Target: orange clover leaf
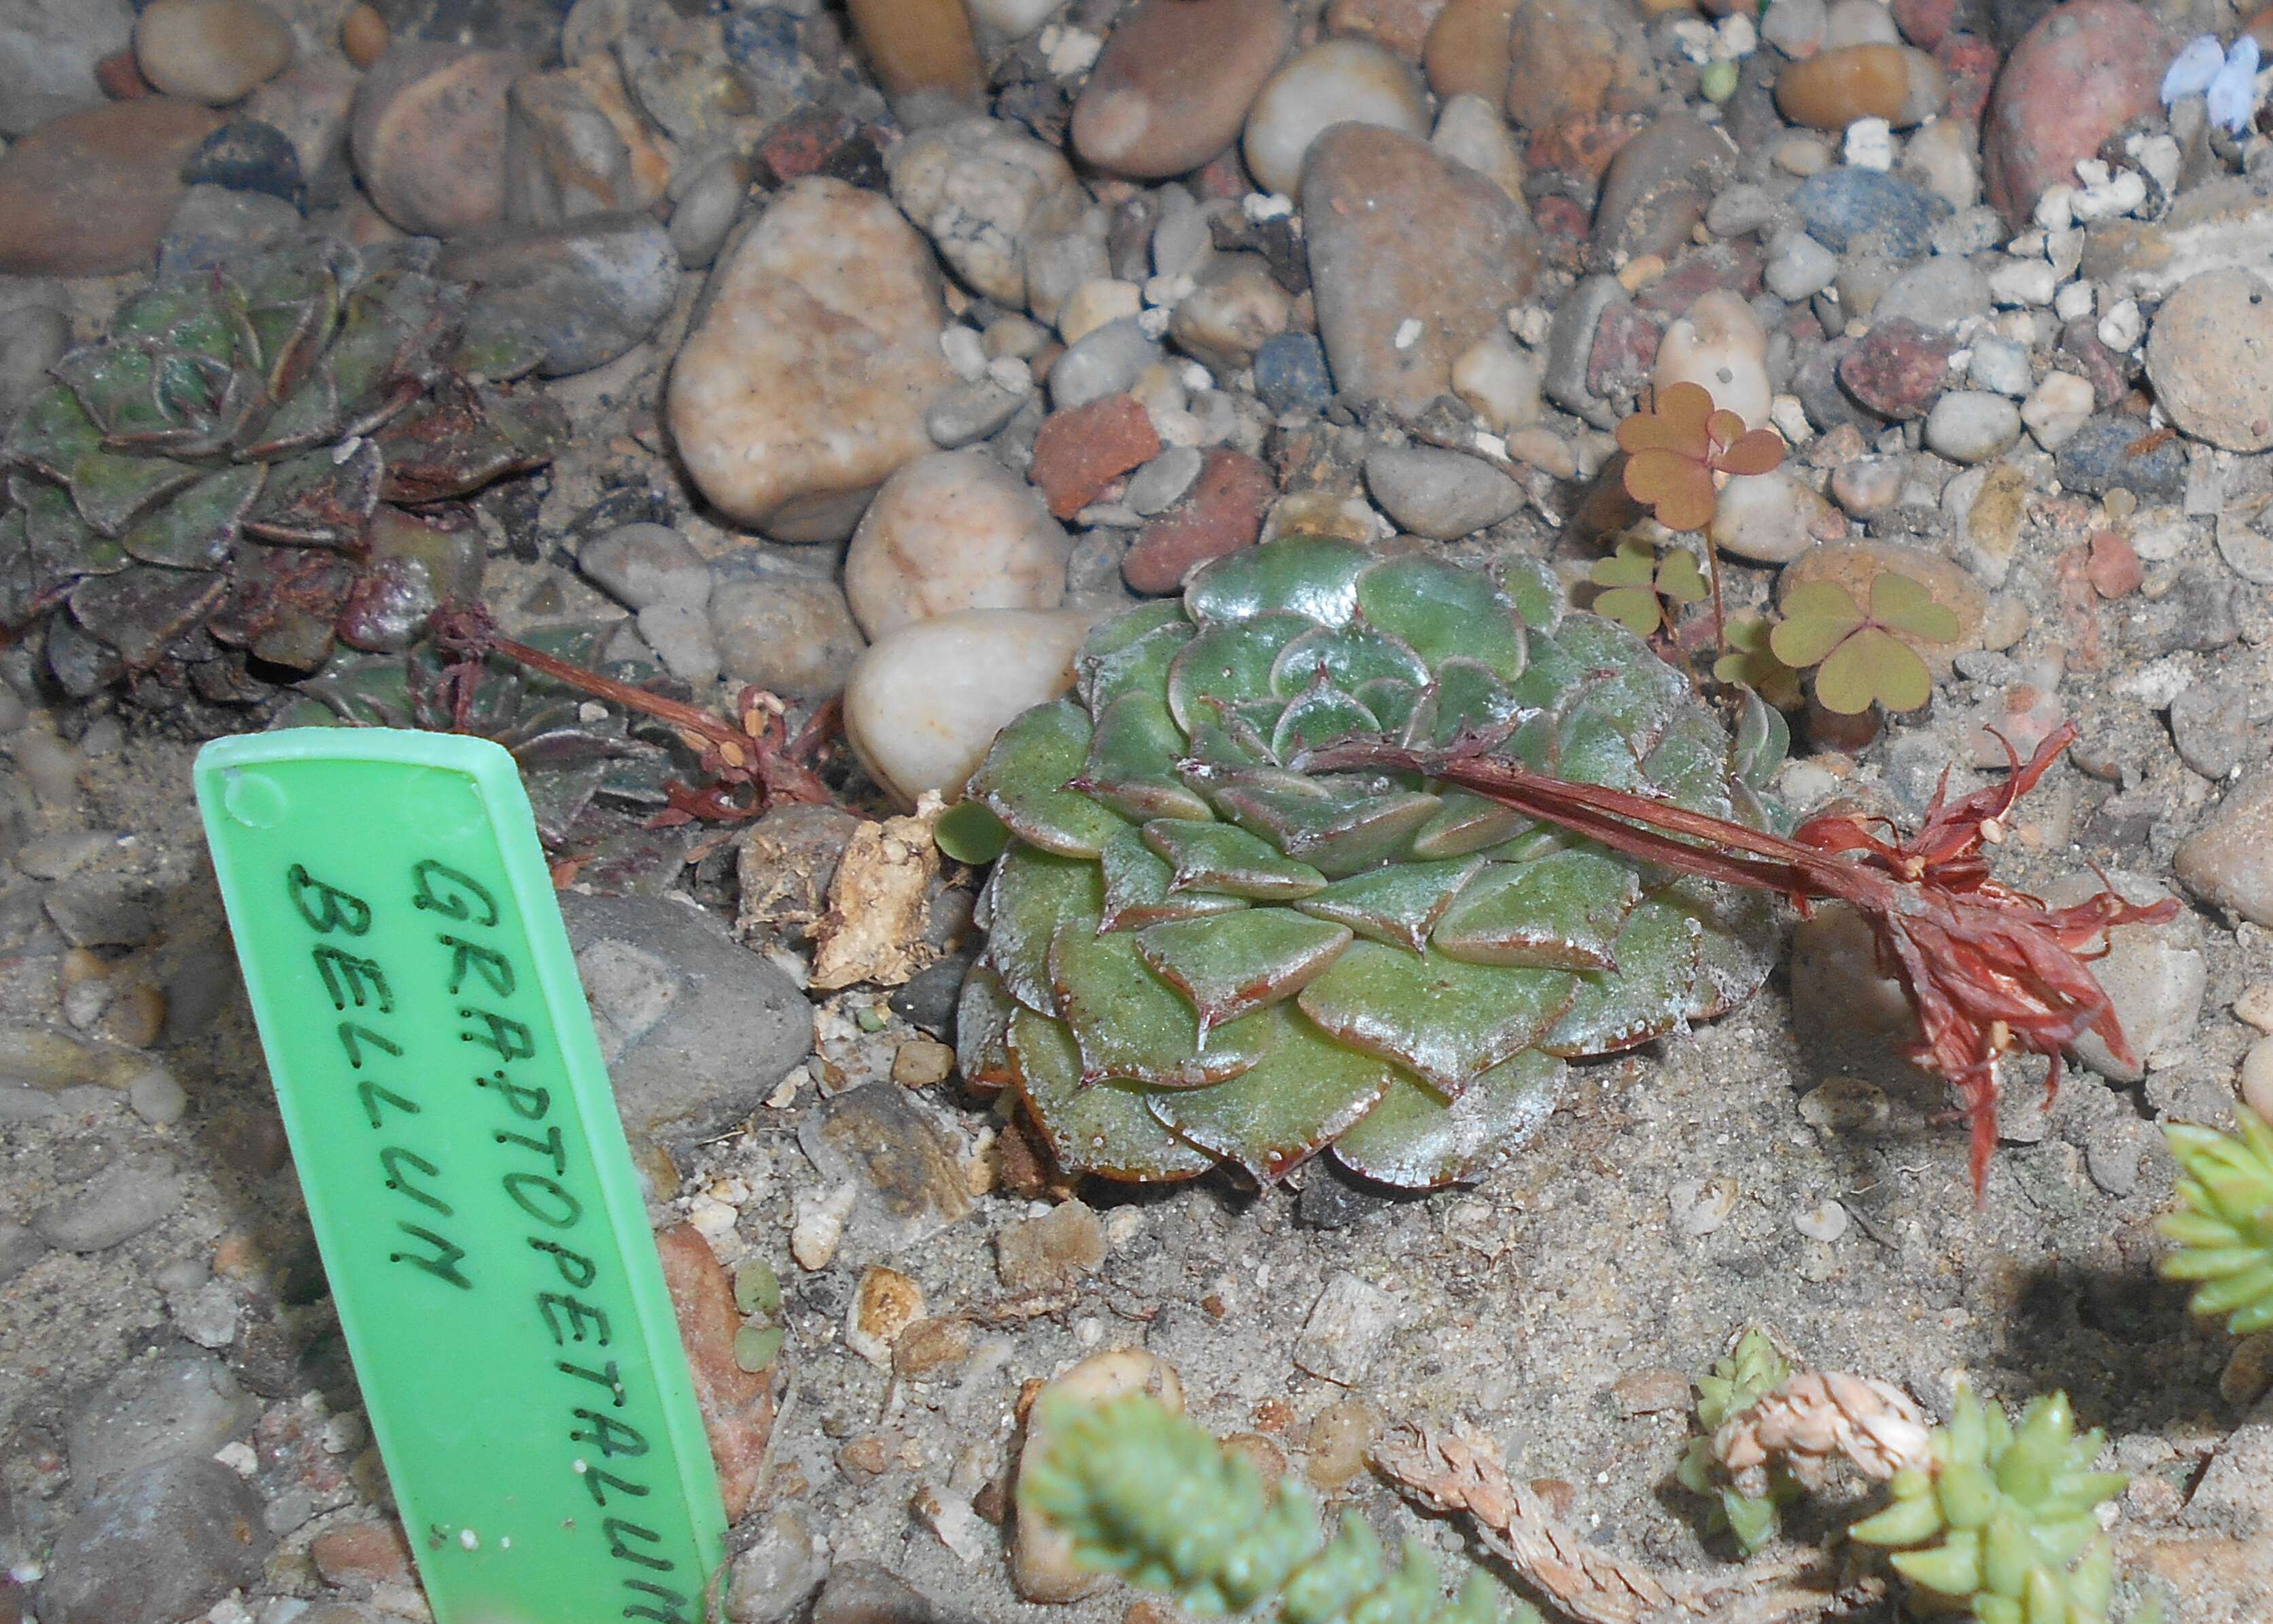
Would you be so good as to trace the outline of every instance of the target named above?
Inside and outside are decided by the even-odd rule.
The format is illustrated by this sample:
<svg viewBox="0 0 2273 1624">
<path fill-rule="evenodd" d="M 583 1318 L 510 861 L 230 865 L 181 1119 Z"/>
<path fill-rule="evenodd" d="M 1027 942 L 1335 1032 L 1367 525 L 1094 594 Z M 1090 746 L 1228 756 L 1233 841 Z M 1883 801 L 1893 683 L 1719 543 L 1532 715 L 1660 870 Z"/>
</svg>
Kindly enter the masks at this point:
<svg viewBox="0 0 2273 1624">
<path fill-rule="evenodd" d="M 1618 425 L 1616 440 L 1628 456 L 1623 477 L 1628 495 L 1654 510 L 1659 522 L 1673 530 L 1698 530 L 1710 523 L 1716 504 L 1719 475 L 1765 473 L 1782 462 L 1783 440 L 1771 429 L 1746 431 L 1742 417 L 1731 410 L 1715 408 L 1708 390 L 1685 380 L 1657 391 L 1652 410 L 1633 413 Z"/>
</svg>

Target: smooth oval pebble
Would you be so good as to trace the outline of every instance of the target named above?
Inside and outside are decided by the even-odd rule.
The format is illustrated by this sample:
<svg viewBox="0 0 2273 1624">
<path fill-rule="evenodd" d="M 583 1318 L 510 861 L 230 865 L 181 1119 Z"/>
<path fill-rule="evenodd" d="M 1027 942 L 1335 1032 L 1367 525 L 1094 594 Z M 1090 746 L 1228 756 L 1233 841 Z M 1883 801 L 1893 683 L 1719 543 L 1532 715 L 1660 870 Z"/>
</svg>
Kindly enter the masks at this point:
<svg viewBox="0 0 2273 1624">
<path fill-rule="evenodd" d="M 2181 432 L 2230 451 L 2254 452 L 2273 445 L 2273 286 L 2249 270 L 2226 269 L 2201 273 L 2187 281 L 2163 304 L 2154 320 L 2145 350 L 2148 372 L 2164 411 Z"/>
<path fill-rule="evenodd" d="M 865 645 L 839 584 L 833 579 L 777 575 L 754 577 L 738 575 L 720 580 L 711 592 L 709 606 L 714 640 L 725 673 L 730 679 L 789 697 L 816 701 L 839 695 Z"/>
<path fill-rule="evenodd" d="M 1766 426 L 1773 395 L 1765 365 L 1767 332 L 1744 300 L 1732 290 L 1714 288 L 1698 297 L 1686 314 L 1668 326 L 1655 357 L 1653 382 L 1661 391 L 1684 380 L 1706 387 L 1717 407 L 1738 413 L 1750 429 Z"/>
<path fill-rule="evenodd" d="M 904 624 L 960 611 L 987 608 L 1052 609 L 1063 600 L 1070 543 L 1032 486 L 981 451 L 935 451 L 908 464 L 885 482 L 853 535 L 844 568 L 845 593 L 855 618 L 870 639 L 880 638 Z"/>
<path fill-rule="evenodd" d="M 1121 15 L 1074 107 L 1069 134 L 1071 146 L 1084 159 L 1111 173 L 1136 178 L 1158 178 L 1184 173 L 1205 162 L 1235 137 L 1252 102 L 1292 40 L 1293 20 L 1280 0 L 1139 0 Z"/>
<path fill-rule="evenodd" d="M 1523 491 L 1514 479 L 1475 456 L 1433 447 L 1380 447 L 1369 455 L 1365 466 L 1367 484 L 1379 506 L 1404 530 L 1436 540 L 1458 539 L 1504 520 L 1522 507 Z"/>
<path fill-rule="evenodd" d="M 186 190 L 179 174 L 184 162 L 221 122 L 221 116 L 200 105 L 165 97 L 105 104 L 61 117 L 14 140 L 0 164 L 0 273 L 29 275 L 83 276 L 149 270 L 154 253 Z"/>
<path fill-rule="evenodd" d="M 1023 710 L 1067 692 L 1073 680 L 1072 659 L 1095 616 L 1088 610 L 979 609 L 907 623 L 871 646 L 856 665 L 846 686 L 843 717 L 846 737 L 871 776 L 905 806 L 930 789 L 956 801 L 998 731 Z"/>
<path fill-rule="evenodd" d="M 209 105 L 221 105 L 239 99 L 282 70 L 292 58 L 292 36 L 283 19 L 259 0 L 154 0 L 138 18 L 134 35 L 136 60 L 145 78 L 162 94 Z"/>
<path fill-rule="evenodd" d="M 1788 563 L 1817 544 L 1816 528 L 1822 523 L 1829 506 L 1818 492 L 1779 470 L 1759 475 L 1731 477 L 1721 492 L 1708 531 L 1714 546 L 1723 552 L 1759 563 Z"/>
<path fill-rule="evenodd" d="M 2022 424 L 2018 404 L 2002 395 L 1969 389 L 1950 391 L 1941 395 L 1926 417 L 1924 434 L 1926 447 L 1950 460 L 1969 464 L 1986 461 L 2009 447 L 2020 433 Z"/>
<path fill-rule="evenodd" d="M 391 41 L 391 31 L 384 16 L 370 4 L 357 4 L 348 12 L 341 26 L 341 49 L 352 64 L 360 70 L 368 70 L 385 52 Z"/>
<path fill-rule="evenodd" d="M 1464 94 L 1478 96 L 1497 108 L 1504 103 L 1511 68 L 1511 33 L 1517 0 L 1450 0 L 1430 26 L 1423 46 L 1422 64 L 1429 86 L 1441 99 Z"/>
<path fill-rule="evenodd" d="M 1898 128 L 1921 121 L 1925 112 L 1909 116 L 1914 71 L 1909 58 L 1924 55 L 1900 44 L 1857 44 L 1823 51 L 1807 59 L 1788 64 L 1778 77 L 1774 96 L 1779 108 L 1791 121 L 1826 132 L 1840 132 L 1857 119 L 1869 117 L 1885 118 Z"/>
<path fill-rule="evenodd" d="M 2149 11 L 2127 0 L 2068 0 L 2042 13 L 2005 58 L 1982 118 L 1980 143 L 1986 197 L 2015 231 L 2024 229 L 2041 194 L 2052 185 L 2074 183 L 2076 162 L 2093 155 L 2112 133 L 2135 118 L 2161 117 L 2158 91 L 2164 71 L 2178 50 L 2178 42 Z"/>
<path fill-rule="evenodd" d="M 366 75 L 355 100 L 349 138 L 357 172 L 376 208 L 395 225 L 414 233 L 447 237 L 494 223 L 504 208 L 507 91 L 527 65 L 516 54 L 412 40 L 395 42 Z"/>
<path fill-rule="evenodd" d="M 1330 125 L 1345 123 L 1369 124 L 1423 136 L 1429 130 L 1429 109 L 1418 77 L 1411 67 L 1382 47 L 1362 38 L 1324 40 L 1297 53 L 1266 82 L 1248 113 L 1242 148 L 1250 171 L 1264 190 L 1291 196 L 1300 183 L 1303 157 L 1315 138 Z"/>
</svg>

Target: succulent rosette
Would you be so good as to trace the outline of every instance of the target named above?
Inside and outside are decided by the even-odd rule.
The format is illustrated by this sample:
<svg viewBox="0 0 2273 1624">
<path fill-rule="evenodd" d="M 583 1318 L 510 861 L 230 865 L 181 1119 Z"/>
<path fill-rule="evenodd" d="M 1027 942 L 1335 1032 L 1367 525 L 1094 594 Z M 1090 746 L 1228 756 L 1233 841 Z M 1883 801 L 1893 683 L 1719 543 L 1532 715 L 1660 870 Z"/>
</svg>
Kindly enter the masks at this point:
<svg viewBox="0 0 2273 1624">
<path fill-rule="evenodd" d="M 967 1079 L 1010 1088 L 1065 1171 L 1137 1181 L 1187 1179 L 1226 1161 L 1269 1183 L 1325 1148 L 1359 1176 L 1418 1189 L 1471 1177 L 1537 1128 L 1562 1091 L 1567 1059 L 1628 1049 L 1730 1008 L 1757 989 L 1772 962 L 1774 912 L 1766 899 L 1649 868 L 1459 789 L 1406 774 L 1306 771 L 1305 752 L 1356 736 L 1502 751 L 1541 771 L 1653 796 L 1761 828 L 1772 819 L 1756 788 L 1781 760 L 1786 738 L 1773 711 L 1752 703 L 1733 735 L 1681 674 L 1614 621 L 1562 610 L 1562 586 L 1536 560 L 1466 569 L 1428 555 L 1381 556 L 1342 539 L 1281 538 L 1196 571 L 1181 598 L 1142 606 L 1098 628 L 1078 656 L 1074 692 L 1025 712 L 1002 732 L 969 786 L 1013 834 L 981 898 L 987 946 L 964 984 L 957 1035 Z"/>
<path fill-rule="evenodd" d="M 549 460 L 561 427 L 542 398 L 495 387 L 533 366 L 541 353 L 522 336 L 478 331 L 465 288 L 331 242 L 309 239 L 264 251 L 236 266 L 160 281 L 128 298 L 103 337 L 70 351 L 19 415 L 0 449 L 0 625 L 43 629 L 47 665 L 66 691 L 80 695 L 154 678 L 160 693 L 228 703 L 259 697 L 274 680 L 319 669 L 340 642 L 373 651 L 407 647 L 438 603 L 477 593 L 484 544 L 469 512 L 448 500 Z"/>
</svg>

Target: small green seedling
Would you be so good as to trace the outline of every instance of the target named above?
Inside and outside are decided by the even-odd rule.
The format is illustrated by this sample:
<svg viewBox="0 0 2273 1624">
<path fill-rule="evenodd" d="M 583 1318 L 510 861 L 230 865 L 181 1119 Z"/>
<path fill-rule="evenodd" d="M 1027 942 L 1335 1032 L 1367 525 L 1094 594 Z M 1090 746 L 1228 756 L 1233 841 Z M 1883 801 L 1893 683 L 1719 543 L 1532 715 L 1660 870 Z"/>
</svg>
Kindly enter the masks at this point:
<svg viewBox="0 0 2273 1624">
<path fill-rule="evenodd" d="M 1696 1493 L 1718 1496 L 1714 1522 L 1727 1527 L 1748 1557 L 1774 1540 L 1780 1527 L 1779 1507 L 1799 1495 L 1801 1488 L 1782 1471 L 1773 1477 L 1768 1492 L 1756 1497 L 1741 1492 L 1716 1471 L 1710 1437 L 1729 1417 L 1747 1410 L 1790 1378 L 1792 1369 L 1765 1334 L 1753 1329 L 1745 1334 L 1732 1354 L 1716 1362 L 1708 1374 L 1699 1379 L 1698 1416 L 1706 1435 L 1692 1440 L 1677 1472 L 1679 1482 Z"/>
<path fill-rule="evenodd" d="M 1889 1482 L 1893 1504 L 1849 1529 L 1850 1537 L 1862 1544 L 1894 1547 L 1890 1562 L 1916 1590 L 1942 1608 L 1964 1606 L 1980 1624 L 2104 1624 L 2114 1589 L 2113 1548 L 2097 1519 L 2097 1507 L 2123 1492 L 2127 1477 L 2090 1470 L 2105 1440 L 2098 1429 L 2077 1435 L 2067 1398 L 2060 1393 L 2030 1401 L 2015 1427 L 1998 1403 L 1984 1404 L 1961 1386 L 1952 1422 L 1932 1433 L 1932 1467 L 1899 1470 Z"/>
<path fill-rule="evenodd" d="M 1730 620 L 1725 627 L 1725 650 L 1714 665 L 1714 676 L 1722 683 L 1752 689 L 1769 704 L 1783 710 L 1797 710 L 1805 702 L 1798 673 L 1777 658 L 1770 644 L 1775 624 L 1759 613 L 1744 613 Z"/>
<path fill-rule="evenodd" d="M 781 1321 L 783 1294 L 774 1268 L 761 1259 L 753 1259 L 738 1266 L 733 1276 L 733 1290 L 736 1310 L 746 1317 L 746 1322 L 737 1332 L 731 1349 L 738 1367 L 749 1373 L 769 1369 L 784 1347 L 786 1331 Z"/>
<path fill-rule="evenodd" d="M 2188 1304 L 2193 1312 L 2208 1317 L 2226 1316 L 2227 1329 L 2238 1336 L 2273 1329 L 2273 1128 L 2247 1106 L 2235 1106 L 2239 1132 L 2230 1134 L 2192 1124 L 2165 1124 L 2165 1138 L 2184 1174 L 2178 1185 L 2179 1209 L 2160 1220 L 2158 1229 L 2179 1245 L 2159 1267 L 2164 1278 L 2198 1282 Z"/>
<path fill-rule="evenodd" d="M 1631 539 L 1622 542 L 1614 556 L 1596 562 L 1589 577 L 1601 590 L 1592 604 L 1593 612 L 1625 626 L 1638 635 L 1649 636 L 1669 627 L 1682 607 L 1705 600 L 1709 589 L 1693 555 L 1677 546 L 1661 556 L 1644 542 Z"/>
<path fill-rule="evenodd" d="M 1957 637 L 1961 626 L 1954 612 L 1935 601 L 1926 588 L 1910 577 L 1888 570 L 1872 579 L 1867 613 L 1845 587 L 1831 582 L 1811 582 L 1793 589 L 1783 604 L 1783 619 L 1770 634 L 1769 649 L 1778 661 L 1796 671 L 1815 666 L 1815 696 L 1826 710 L 1842 715 L 1859 715 L 1875 703 L 1892 711 L 1908 711 L 1922 708 L 1932 696 L 1931 673 L 1913 642 L 1946 643 Z"/>
<path fill-rule="evenodd" d="M 1314 1497 L 1291 1476 L 1270 1486 L 1249 1461 L 1227 1454 L 1205 1431 L 1146 1395 L 1132 1395 L 1091 1407 L 1062 1394 L 1045 1400 L 1051 1447 L 1020 1470 L 1018 1515 L 1044 1521 L 1069 1538 L 1076 1561 L 1145 1590 L 1166 1592 L 1190 1613 L 1268 1618 L 1286 1624 L 1542 1624 L 1538 1612 L 1525 1603 L 1506 1613 L 1497 1604 L 1498 1587 L 1482 1572 L 1471 1572 L 1455 1600 L 1443 1598 L 1428 1553 L 1410 1539 L 1395 1566 L 1388 1562 L 1371 1528 L 1352 1513 L 1330 1541 L 1320 1531 Z"/>
</svg>

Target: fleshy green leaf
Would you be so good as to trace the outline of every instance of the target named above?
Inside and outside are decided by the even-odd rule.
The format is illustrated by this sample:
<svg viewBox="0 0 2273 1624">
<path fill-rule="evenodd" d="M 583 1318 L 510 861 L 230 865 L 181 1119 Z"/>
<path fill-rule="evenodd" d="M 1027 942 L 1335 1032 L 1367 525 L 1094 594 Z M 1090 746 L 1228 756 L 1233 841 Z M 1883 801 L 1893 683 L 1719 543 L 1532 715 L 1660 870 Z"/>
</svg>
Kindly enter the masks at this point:
<svg viewBox="0 0 2273 1624">
<path fill-rule="evenodd" d="M 1294 905 L 1301 912 L 1347 926 L 1360 936 L 1420 953 L 1445 907 L 1483 865 L 1482 855 L 1467 855 L 1434 861 L 1411 861 L 1392 864 L 1341 879 Z"/>
<path fill-rule="evenodd" d="M 1195 572 L 1186 585 L 1183 602 L 1194 621 L 1244 621 L 1275 612 L 1288 612 L 1319 625 L 1336 627 L 1347 623 L 1356 607 L 1356 579 L 1373 559 L 1366 549 L 1354 543 L 1330 537 L 1282 537 L 1270 545 L 1243 548 L 1214 560 Z"/>
<path fill-rule="evenodd" d="M 1308 896 L 1324 888 L 1327 879 L 1317 868 L 1286 857 L 1257 836 L 1230 825 L 1163 819 L 1143 825 L 1144 843 L 1173 866 L 1172 891 L 1199 889 L 1259 900 L 1285 901 Z"/>
<path fill-rule="evenodd" d="M 1171 891 L 1175 870 L 1145 844 L 1139 828 L 1125 825 L 1108 840 L 1099 861 L 1103 885 L 1103 929 L 1109 930 L 1137 929 L 1154 923 L 1197 918 L 1249 906 L 1242 898 L 1201 890 Z"/>
<path fill-rule="evenodd" d="M 989 808 L 1020 838 L 1046 851 L 1073 857 L 1097 857 L 1107 838 L 1127 824 L 1093 800 L 1065 786 L 1081 774 L 1091 742 L 1091 722 L 1076 703 L 1061 699 L 1029 709 L 1001 730 L 970 781 L 967 794 Z"/>
<path fill-rule="evenodd" d="M 1608 968 L 1623 926 L 1639 895 L 1639 883 L 1632 867 L 1604 852 L 1569 848 L 1524 864 L 1493 864 L 1478 876 L 1450 906 L 1430 937 L 1436 950 L 1448 957 L 1473 963 L 1581 970 Z"/>
<path fill-rule="evenodd" d="M 985 898 L 992 916 L 985 962 L 999 974 L 1009 996 L 1028 1007 L 1055 1016 L 1059 1007 L 1047 965 L 1051 945 L 1060 928 L 1076 921 L 1095 931 L 1100 920 L 1101 884 L 1097 865 L 1023 846 L 1013 846 L 1001 859 L 990 877 Z"/>
<path fill-rule="evenodd" d="M 1150 1089 L 1114 1080 L 1084 1087 L 1078 1055 L 1071 1033 L 1061 1023 L 1024 1008 L 1011 1020 L 1009 1046 L 1017 1070 L 1019 1092 L 1059 1166 L 1069 1173 L 1091 1173 L 1129 1182 L 1177 1181 L 1197 1177 L 1213 1167 L 1214 1159 L 1170 1132 L 1145 1109 Z"/>
<path fill-rule="evenodd" d="M 1156 974 L 1178 989 L 1198 1011 L 1203 1032 L 1295 994 L 1328 968 L 1354 937 L 1349 927 L 1284 907 L 1261 907 L 1150 926 L 1136 936 L 1139 953 Z"/>
<path fill-rule="evenodd" d="M 1255 1067 L 1223 1086 L 1152 1095 L 1148 1109 L 1179 1137 L 1244 1168 L 1260 1183 L 1275 1181 L 1356 1124 L 1385 1092 L 1392 1073 L 1378 1061 L 1327 1040 L 1289 1004 L 1272 1006 L 1238 1024 L 1267 1028 L 1263 1056 Z"/>
<path fill-rule="evenodd" d="M 1253 1021 L 1234 1020 L 1211 1030 L 1201 1026 L 1191 1001 L 1156 974 L 1141 955 L 1134 934 L 1097 934 L 1084 921 L 1061 926 L 1050 951 L 1049 969 L 1061 1018 L 1076 1037 L 1085 1083 L 1116 1078 L 1165 1088 L 1189 1088 L 1220 1083 L 1251 1068 L 1262 1056 L 1263 1032 Z"/>
<path fill-rule="evenodd" d="M 1454 656 L 1481 660 L 1508 684 L 1519 680 L 1527 663 L 1527 638 L 1514 603 L 1482 572 L 1453 568 L 1422 555 L 1373 562 L 1358 578 L 1357 607 L 1364 622 L 1399 639 L 1431 667 Z"/>
<path fill-rule="evenodd" d="M 1352 1047 L 1407 1066 L 1448 1095 L 1458 1094 L 1477 1075 L 1530 1047 L 1571 1002 L 1575 979 L 1564 972 L 1466 964 L 1431 951 L 1417 955 L 1371 941 L 1359 941 L 1346 950 L 1332 968 L 1299 994 L 1298 1004 L 1320 1027 Z"/>
<path fill-rule="evenodd" d="M 1419 1080 L 1399 1075 L 1365 1117 L 1334 1142 L 1333 1157 L 1358 1175 L 1400 1189 L 1432 1188 L 1479 1177 L 1490 1164 L 1526 1143 L 1545 1122 L 1564 1091 L 1568 1071 L 1563 1062 L 1536 1049 L 1527 1049 L 1475 1079 L 1456 1099 L 1448 1100 Z"/>
</svg>

